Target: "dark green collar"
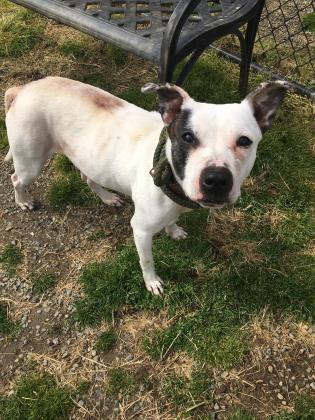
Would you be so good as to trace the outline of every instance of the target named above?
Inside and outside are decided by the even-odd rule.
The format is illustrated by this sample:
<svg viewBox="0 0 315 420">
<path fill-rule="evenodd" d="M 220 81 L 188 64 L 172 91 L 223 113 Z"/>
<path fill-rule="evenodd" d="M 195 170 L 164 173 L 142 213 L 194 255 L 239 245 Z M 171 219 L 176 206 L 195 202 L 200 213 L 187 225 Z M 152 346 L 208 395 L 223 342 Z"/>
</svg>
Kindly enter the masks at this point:
<svg viewBox="0 0 315 420">
<path fill-rule="evenodd" d="M 154 184 L 159 187 L 169 198 L 177 204 L 184 207 L 194 209 L 202 207 L 197 203 L 189 199 L 185 194 L 183 190 L 176 180 L 171 167 L 167 159 L 165 149 L 166 143 L 168 136 L 167 127 L 164 127 L 161 132 L 158 145 L 155 150 L 153 161 L 153 167 L 150 172 L 150 174 L 153 178 Z"/>
</svg>

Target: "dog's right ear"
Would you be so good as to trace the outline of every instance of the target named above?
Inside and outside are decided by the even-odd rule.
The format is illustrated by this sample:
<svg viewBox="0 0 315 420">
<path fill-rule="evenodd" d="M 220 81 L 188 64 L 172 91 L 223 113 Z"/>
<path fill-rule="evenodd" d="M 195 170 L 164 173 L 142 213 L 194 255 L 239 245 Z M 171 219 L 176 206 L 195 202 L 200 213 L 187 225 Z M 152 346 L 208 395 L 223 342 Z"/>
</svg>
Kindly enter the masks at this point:
<svg viewBox="0 0 315 420">
<path fill-rule="evenodd" d="M 287 83 L 280 81 L 264 82 L 255 90 L 246 96 L 245 100 L 250 104 L 257 122 L 263 134 L 270 127 L 278 109 L 284 100 L 285 96 L 289 89 L 289 85 Z"/>
<path fill-rule="evenodd" d="M 167 125 L 171 124 L 175 117 L 181 110 L 184 101 L 190 98 L 186 91 L 179 87 L 175 85 L 168 83 L 160 85 L 149 83 L 142 87 L 141 91 L 144 93 L 156 92 L 158 96 L 159 107 L 159 111 L 165 124 Z"/>
</svg>

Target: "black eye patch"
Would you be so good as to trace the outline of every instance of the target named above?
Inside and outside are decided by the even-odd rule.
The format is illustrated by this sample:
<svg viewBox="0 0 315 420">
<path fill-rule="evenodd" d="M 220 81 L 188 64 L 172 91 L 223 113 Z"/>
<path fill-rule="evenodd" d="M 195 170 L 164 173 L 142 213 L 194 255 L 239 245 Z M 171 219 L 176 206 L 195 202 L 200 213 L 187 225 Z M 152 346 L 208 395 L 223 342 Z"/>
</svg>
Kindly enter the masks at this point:
<svg viewBox="0 0 315 420">
<path fill-rule="evenodd" d="M 172 144 L 172 161 L 174 169 L 177 175 L 181 179 L 183 179 L 188 155 L 192 148 L 196 148 L 199 144 L 199 142 L 197 138 L 191 129 L 190 125 L 191 111 L 189 110 L 182 110 L 175 119 L 173 123 L 169 127 L 169 133 Z"/>
</svg>

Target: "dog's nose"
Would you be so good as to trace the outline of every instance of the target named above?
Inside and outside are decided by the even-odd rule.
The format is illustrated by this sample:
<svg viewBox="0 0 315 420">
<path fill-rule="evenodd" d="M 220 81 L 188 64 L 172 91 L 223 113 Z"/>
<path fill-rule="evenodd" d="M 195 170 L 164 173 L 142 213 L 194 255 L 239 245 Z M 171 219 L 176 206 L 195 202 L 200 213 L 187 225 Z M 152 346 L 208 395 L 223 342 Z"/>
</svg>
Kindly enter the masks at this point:
<svg viewBox="0 0 315 420">
<path fill-rule="evenodd" d="M 233 177 L 231 172 L 228 168 L 224 167 L 216 167 L 208 167 L 203 170 L 200 178 L 201 190 L 208 196 L 213 196 L 213 200 L 217 197 L 224 198 L 231 191 L 233 184 Z"/>
</svg>

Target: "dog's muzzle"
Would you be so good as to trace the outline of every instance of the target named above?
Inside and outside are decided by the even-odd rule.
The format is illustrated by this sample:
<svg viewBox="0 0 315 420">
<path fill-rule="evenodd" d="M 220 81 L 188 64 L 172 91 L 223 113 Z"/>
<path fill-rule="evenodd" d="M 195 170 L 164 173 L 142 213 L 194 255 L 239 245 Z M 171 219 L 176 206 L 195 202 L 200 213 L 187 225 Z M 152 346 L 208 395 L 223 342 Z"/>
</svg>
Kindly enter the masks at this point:
<svg viewBox="0 0 315 420">
<path fill-rule="evenodd" d="M 233 185 L 233 176 L 231 172 L 228 168 L 224 167 L 211 166 L 206 168 L 201 172 L 200 179 L 200 191 L 202 192 L 203 198 L 200 203 L 208 207 L 214 207 L 221 206 L 229 202 L 229 193 L 231 192 Z"/>
</svg>

